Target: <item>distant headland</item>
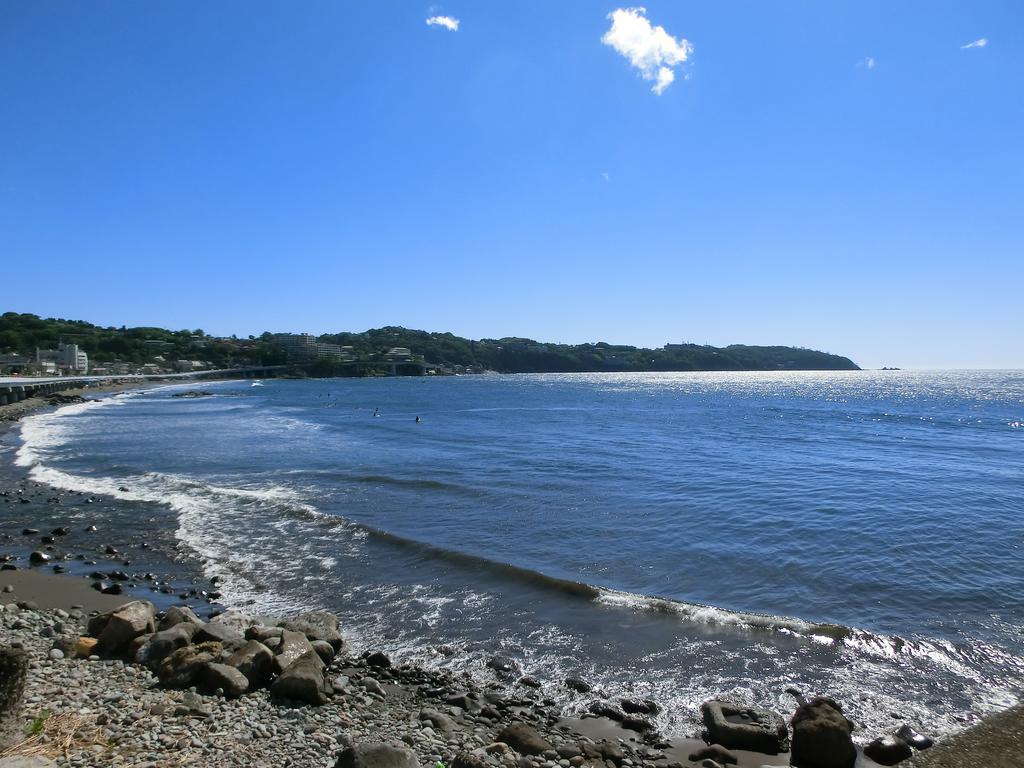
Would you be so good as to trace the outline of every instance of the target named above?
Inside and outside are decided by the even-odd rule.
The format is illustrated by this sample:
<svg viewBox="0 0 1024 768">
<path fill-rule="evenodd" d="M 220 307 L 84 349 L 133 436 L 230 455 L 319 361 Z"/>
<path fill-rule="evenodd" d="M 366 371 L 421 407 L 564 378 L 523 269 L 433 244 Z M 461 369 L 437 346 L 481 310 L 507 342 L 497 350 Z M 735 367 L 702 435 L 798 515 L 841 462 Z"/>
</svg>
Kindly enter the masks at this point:
<svg viewBox="0 0 1024 768">
<path fill-rule="evenodd" d="M 199 329 L 174 331 L 155 327 L 102 327 L 83 321 L 39 317 L 35 315 L 10 312 L 0 315 L 0 373 L 123 375 L 139 373 L 156 374 L 252 366 L 287 365 L 298 375 L 319 376 L 409 375 L 443 375 L 492 372 L 515 373 L 860 370 L 848 357 L 798 347 L 734 345 L 719 347 L 688 343 L 672 343 L 653 349 L 599 342 L 573 345 L 541 342 L 519 337 L 472 340 L 449 333 L 428 332 L 392 326 L 360 332 L 342 332 L 317 336 L 301 333 L 265 333 L 244 338 L 211 336 Z"/>
</svg>

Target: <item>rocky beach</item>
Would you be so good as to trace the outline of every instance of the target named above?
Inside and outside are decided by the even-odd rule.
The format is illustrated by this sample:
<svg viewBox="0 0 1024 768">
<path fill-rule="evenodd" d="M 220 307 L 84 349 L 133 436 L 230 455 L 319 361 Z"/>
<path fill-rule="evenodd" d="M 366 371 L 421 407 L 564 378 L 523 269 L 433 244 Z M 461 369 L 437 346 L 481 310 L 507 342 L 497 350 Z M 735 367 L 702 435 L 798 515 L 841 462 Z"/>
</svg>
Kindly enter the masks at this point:
<svg viewBox="0 0 1024 768">
<path fill-rule="evenodd" d="M 391 662 L 388 649 L 354 645 L 337 616 L 319 611 L 271 616 L 251 615 L 221 602 L 216 578 L 208 580 L 171 539 L 125 539 L 92 523 L 90 513 L 111 500 L 60 491 L 32 481 L 4 459 L 0 479 L 0 559 L 0 646 L 0 729 L 5 733 L 0 765 L 123 766 L 340 766 L 344 768 L 410 768 L 442 764 L 454 768 L 711 768 L 797 765 L 803 768 L 846 768 L 896 764 L 931 745 L 909 722 L 895 734 L 867 734 L 827 697 L 805 701 L 797 690 L 792 712 L 769 712 L 733 698 L 705 703 L 700 714 L 705 729 L 691 734 L 660 734 L 653 718 L 660 706 L 656 701 L 620 698 L 580 678 L 543 682 L 523 673 L 514 659 L 492 656 L 477 675 Z M 589 701 L 583 713 L 551 695 L 552 684 Z M 56 407 L 72 401 L 74 394 L 66 394 L 34 408 Z M 455 648 L 437 647 L 439 655 L 459 653 Z M 17 417 L 30 410 L 19 403 Z"/>
</svg>

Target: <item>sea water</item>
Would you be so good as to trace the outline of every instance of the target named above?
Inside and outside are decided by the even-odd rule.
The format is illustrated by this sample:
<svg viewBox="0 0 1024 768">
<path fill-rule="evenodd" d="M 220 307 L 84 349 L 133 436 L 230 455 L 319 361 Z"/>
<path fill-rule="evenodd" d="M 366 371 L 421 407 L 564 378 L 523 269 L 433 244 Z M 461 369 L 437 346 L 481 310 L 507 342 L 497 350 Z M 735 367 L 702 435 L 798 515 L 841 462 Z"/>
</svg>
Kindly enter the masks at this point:
<svg viewBox="0 0 1024 768">
<path fill-rule="evenodd" d="M 139 512 L 117 521 L 124 533 L 173 536 L 182 557 L 219 582 L 225 604 L 258 613 L 323 608 L 338 612 L 354 642 L 387 649 L 395 658 L 489 675 L 484 663 L 496 654 L 513 660 L 572 711 L 593 698 L 566 691 L 566 676 L 583 677 L 613 696 L 646 696 L 662 703 L 659 725 L 671 734 L 692 731 L 700 702 L 719 695 L 788 711 L 787 685 L 834 696 L 870 732 L 909 721 L 932 734 L 946 733 L 1019 700 L 1024 686 L 1024 372 L 916 372 L 581 374 L 217 382 L 155 388 L 31 417 L 23 423 L 16 459 L 37 481 L 134 503 Z M 172 396 L 198 387 L 212 396 L 192 398 Z"/>
</svg>

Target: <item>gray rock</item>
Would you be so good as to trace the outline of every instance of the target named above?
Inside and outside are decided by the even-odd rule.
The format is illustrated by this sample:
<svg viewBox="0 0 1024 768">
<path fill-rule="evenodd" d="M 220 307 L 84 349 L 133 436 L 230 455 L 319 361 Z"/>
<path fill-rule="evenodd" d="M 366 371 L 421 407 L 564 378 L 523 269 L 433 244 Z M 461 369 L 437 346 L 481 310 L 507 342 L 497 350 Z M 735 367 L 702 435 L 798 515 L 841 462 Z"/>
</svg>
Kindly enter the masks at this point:
<svg viewBox="0 0 1024 768">
<path fill-rule="evenodd" d="M 268 682 L 272 673 L 274 656 L 270 649 L 258 641 L 249 639 L 246 644 L 236 651 L 224 663 L 235 668 L 247 678 L 251 689 L 258 688 Z"/>
<path fill-rule="evenodd" d="M 110 613 L 97 637 L 97 652 L 104 655 L 114 655 L 126 650 L 134 639 L 141 635 L 155 632 L 155 608 L 151 602 L 137 600 L 125 604 Z"/>
<path fill-rule="evenodd" d="M 329 643 L 336 652 L 340 650 L 343 644 L 343 637 L 340 631 L 340 621 L 336 615 L 322 611 L 311 611 L 285 620 L 279 623 L 280 628 L 303 634 L 311 641 L 323 641 Z"/>
<path fill-rule="evenodd" d="M 701 711 L 709 742 L 731 749 L 739 749 L 771 754 L 778 754 L 789 750 L 788 730 L 785 721 L 782 716 L 772 711 L 750 707 L 740 707 L 723 701 L 709 701 L 702 704 Z"/>
<path fill-rule="evenodd" d="M 335 656 L 335 648 L 329 643 L 322 640 L 311 640 L 311 645 L 324 663 L 329 665 Z"/>
<path fill-rule="evenodd" d="M 15 757 L 8 757 L 0 759 L 0 768 L 57 768 L 58 764 L 52 760 L 44 757 L 36 756 L 27 757 L 21 756 Z"/>
<path fill-rule="evenodd" d="M 202 620 L 197 616 L 191 608 L 184 606 L 175 606 L 168 609 L 160 623 L 160 630 L 166 630 L 180 624 L 190 624 L 198 626 L 203 624 Z"/>
<path fill-rule="evenodd" d="M 280 643 L 276 649 L 273 663 L 275 671 L 279 674 L 283 672 L 298 659 L 308 653 L 312 652 L 322 667 L 322 662 L 305 635 L 294 631 L 284 630 L 282 634 Z"/>
<path fill-rule="evenodd" d="M 199 676 L 199 682 L 202 689 L 211 692 L 221 689 L 226 698 L 236 698 L 244 694 L 249 688 L 249 681 L 243 673 L 234 667 L 219 663 L 206 663 Z"/>
<path fill-rule="evenodd" d="M 248 628 L 245 632 L 246 639 L 251 640 L 255 640 L 266 645 L 268 640 L 273 638 L 280 640 L 284 631 L 282 627 L 270 627 L 258 624 Z"/>
<path fill-rule="evenodd" d="M 228 647 L 239 647 L 245 644 L 244 634 L 233 625 L 224 623 L 216 623 L 212 621 L 199 627 L 195 633 L 194 642 L 219 642 Z"/>
<path fill-rule="evenodd" d="M 564 681 L 567 688 L 580 693 L 587 693 L 593 690 L 593 686 L 589 683 L 579 678 L 568 678 Z"/>
<path fill-rule="evenodd" d="M 419 712 L 418 717 L 421 722 L 430 722 L 433 727 L 446 733 L 451 733 L 455 727 L 454 723 L 451 718 L 435 710 L 428 709 L 424 709 Z"/>
<path fill-rule="evenodd" d="M 325 704 L 331 691 L 324 677 L 324 665 L 315 651 L 310 650 L 289 665 L 287 669 L 274 680 L 270 689 L 273 696 L 291 699 L 315 705 Z"/>
<path fill-rule="evenodd" d="M 359 684 L 370 693 L 376 694 L 382 697 L 386 695 L 386 691 L 379 682 L 375 678 L 368 676 L 362 678 Z"/>
<path fill-rule="evenodd" d="M 851 738 L 853 724 L 843 715 L 840 706 L 828 697 L 816 697 L 808 703 L 799 706 L 791 721 L 793 728 L 790 764 L 802 768 L 852 768 L 858 756 Z"/>
<path fill-rule="evenodd" d="M 496 737 L 494 741 L 504 742 L 518 752 L 525 755 L 542 755 L 545 751 L 553 749 L 552 745 L 548 742 L 531 726 L 522 722 L 514 722 L 505 727 Z"/>
<path fill-rule="evenodd" d="M 695 762 L 706 760 L 710 760 L 722 766 L 733 765 L 738 764 L 738 757 L 734 754 L 719 744 L 712 744 L 712 745 L 702 748 L 693 753 L 688 756 L 689 760 Z"/>
<path fill-rule="evenodd" d="M 338 758 L 335 764 L 335 768 L 419 768 L 419 761 L 415 753 L 409 750 L 381 743 L 367 743 L 355 745 L 344 750 Z"/>
</svg>

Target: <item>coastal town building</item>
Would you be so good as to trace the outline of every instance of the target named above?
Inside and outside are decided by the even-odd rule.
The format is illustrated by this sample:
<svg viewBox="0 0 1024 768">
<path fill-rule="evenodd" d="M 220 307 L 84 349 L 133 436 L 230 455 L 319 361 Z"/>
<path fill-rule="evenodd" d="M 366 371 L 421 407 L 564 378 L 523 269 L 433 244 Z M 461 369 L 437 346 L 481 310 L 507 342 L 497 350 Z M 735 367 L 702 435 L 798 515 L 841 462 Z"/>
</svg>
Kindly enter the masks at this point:
<svg viewBox="0 0 1024 768">
<path fill-rule="evenodd" d="M 55 370 L 63 373 L 80 375 L 88 373 L 88 355 L 75 344 L 68 344 L 60 343 L 57 350 L 48 350 L 36 349 L 36 363 L 41 365 L 52 364 Z"/>
</svg>

